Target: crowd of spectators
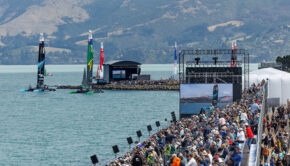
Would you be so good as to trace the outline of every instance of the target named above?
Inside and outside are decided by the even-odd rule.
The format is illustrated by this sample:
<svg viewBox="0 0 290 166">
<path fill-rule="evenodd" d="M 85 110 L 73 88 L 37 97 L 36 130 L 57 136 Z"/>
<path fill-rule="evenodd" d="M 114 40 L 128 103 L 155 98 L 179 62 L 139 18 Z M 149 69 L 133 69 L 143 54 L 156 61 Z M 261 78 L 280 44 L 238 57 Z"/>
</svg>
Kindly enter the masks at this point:
<svg viewBox="0 0 290 166">
<path fill-rule="evenodd" d="M 288 121 L 290 114 L 290 104 L 288 101 L 288 106 L 281 106 L 277 108 L 273 107 L 272 108 L 266 115 L 263 122 L 262 146 L 261 151 L 261 157 L 260 157 L 265 166 L 289 166 L 286 164 L 290 164 L 289 157 L 289 143 L 290 145 L 289 138 L 289 130 L 286 130 Z"/>
<path fill-rule="evenodd" d="M 110 83 L 113 85 L 179 85 L 179 82 L 176 80 L 125 80 L 123 81 L 117 81 Z"/>
<path fill-rule="evenodd" d="M 250 145 L 256 142 L 254 135 L 257 135 L 258 129 L 258 124 L 260 120 L 260 110 L 263 96 L 262 89 L 263 83 L 257 85 L 253 84 L 249 89 L 242 94 L 242 98 L 238 103 L 234 102 L 232 105 L 228 105 L 222 108 L 215 107 L 208 112 L 202 112 L 198 115 L 194 115 L 190 118 L 182 118 L 180 121 L 172 122 L 170 126 L 154 134 L 148 139 L 142 143 L 136 142 L 136 145 L 131 152 L 126 153 L 125 155 L 108 164 L 110 166 L 142 166 L 146 165 L 153 166 L 231 166 L 237 166 L 241 164 L 243 157 L 244 147 L 249 146 L 246 148 L 248 154 Z M 281 141 L 281 146 L 280 150 L 283 146 Z M 277 156 L 281 154 L 277 152 Z"/>
</svg>

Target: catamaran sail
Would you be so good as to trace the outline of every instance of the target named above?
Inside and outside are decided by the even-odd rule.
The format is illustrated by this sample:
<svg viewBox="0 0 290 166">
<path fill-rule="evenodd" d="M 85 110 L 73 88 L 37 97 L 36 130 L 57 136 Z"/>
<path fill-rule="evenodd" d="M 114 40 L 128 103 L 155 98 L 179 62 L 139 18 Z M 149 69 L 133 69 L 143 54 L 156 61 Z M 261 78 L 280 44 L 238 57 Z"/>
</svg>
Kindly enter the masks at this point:
<svg viewBox="0 0 290 166">
<path fill-rule="evenodd" d="M 103 74 L 102 75 L 103 70 L 102 72 L 102 66 L 104 62 L 104 51 L 103 42 L 101 42 L 100 57 L 100 64 L 98 66 L 96 76 L 97 79 L 100 79 Z"/>
<path fill-rule="evenodd" d="M 72 94 L 81 93 L 90 94 L 97 93 L 101 93 L 104 91 L 100 90 L 93 90 L 92 86 L 93 74 L 92 76 L 93 70 L 93 40 L 92 31 L 89 31 L 88 44 L 87 64 L 87 69 L 84 69 L 83 79 L 82 81 L 82 85 L 80 89 L 79 90 L 70 92 Z"/>
<path fill-rule="evenodd" d="M 101 42 L 101 46 L 100 55 L 100 69 L 102 72 L 102 66 L 104 62 L 104 49 L 103 42 Z"/>
<path fill-rule="evenodd" d="M 37 85 L 36 88 L 39 89 L 43 89 L 44 87 L 44 77 L 45 61 L 45 54 L 44 41 L 44 37 L 43 33 L 40 33 L 39 46 L 38 63 L 37 81 Z"/>
<path fill-rule="evenodd" d="M 39 46 L 38 56 L 37 73 L 37 81 L 36 88 L 32 88 L 30 85 L 29 88 L 24 90 L 20 90 L 23 92 L 30 92 L 34 91 L 36 92 L 51 91 L 55 91 L 55 89 L 52 89 L 48 87 L 48 86 L 44 84 L 45 68 L 45 51 L 44 38 L 44 34 L 42 33 L 40 33 Z"/>
<path fill-rule="evenodd" d="M 86 69 L 84 68 L 83 78 L 82 82 L 82 86 L 86 86 L 87 84 L 87 78 L 86 73 Z"/>
<path fill-rule="evenodd" d="M 87 82 L 86 84 L 87 88 L 91 90 L 92 88 L 92 81 L 93 65 L 93 40 L 92 31 L 89 31 L 88 46 L 87 64 L 87 75 L 86 73 L 87 78 Z"/>
</svg>

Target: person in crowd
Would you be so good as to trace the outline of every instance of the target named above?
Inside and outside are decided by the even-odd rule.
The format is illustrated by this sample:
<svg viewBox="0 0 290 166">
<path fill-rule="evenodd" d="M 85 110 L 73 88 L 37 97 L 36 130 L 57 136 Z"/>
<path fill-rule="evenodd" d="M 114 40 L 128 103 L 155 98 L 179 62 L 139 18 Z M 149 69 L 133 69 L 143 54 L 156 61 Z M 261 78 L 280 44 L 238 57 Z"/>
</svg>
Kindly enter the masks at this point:
<svg viewBox="0 0 290 166">
<path fill-rule="evenodd" d="M 278 159 L 276 161 L 276 166 L 283 166 L 282 163 L 282 161 L 280 157 L 278 157 Z"/>
<path fill-rule="evenodd" d="M 268 162 L 268 157 L 270 153 L 268 148 L 266 145 L 264 148 L 263 146 L 262 154 L 264 157 L 264 161 L 265 163 Z"/>
<path fill-rule="evenodd" d="M 247 111 L 243 111 L 240 116 L 241 123 L 246 122 L 248 122 L 248 116 L 246 112 Z"/>
<path fill-rule="evenodd" d="M 239 128 L 237 135 L 236 141 L 239 143 L 239 147 L 242 148 L 245 142 L 245 134 L 242 128 Z"/>
<path fill-rule="evenodd" d="M 131 162 L 132 166 L 143 166 L 143 160 L 141 156 L 139 151 L 136 151 L 134 154 Z"/>
<path fill-rule="evenodd" d="M 224 159 L 229 155 L 229 151 L 226 144 L 222 144 L 221 149 L 222 147 L 222 150 L 219 156 L 219 157 Z"/>
<path fill-rule="evenodd" d="M 153 154 L 153 150 L 151 149 L 148 151 L 147 162 L 149 165 L 150 166 L 154 166 L 157 162 L 158 164 L 158 162 L 155 155 Z"/>
<path fill-rule="evenodd" d="M 185 160 L 181 152 L 180 154 L 179 152 L 178 157 L 179 157 L 181 161 L 180 162 L 180 166 L 185 166 Z"/>
<path fill-rule="evenodd" d="M 180 166 L 181 160 L 179 157 L 178 158 L 176 154 L 173 154 L 171 157 L 171 159 L 170 166 Z"/>
<path fill-rule="evenodd" d="M 195 158 L 193 157 L 195 157 L 193 153 L 191 153 L 190 155 L 189 153 L 188 164 L 187 162 L 186 166 L 198 166 Z"/>
<path fill-rule="evenodd" d="M 274 166 L 275 163 L 275 159 L 273 155 L 270 160 L 270 166 Z"/>
<path fill-rule="evenodd" d="M 250 149 L 253 138 L 254 140 L 254 135 L 252 131 L 250 125 L 249 127 L 248 123 L 246 123 L 246 138 L 248 139 L 247 144 L 249 149 Z"/>
<path fill-rule="evenodd" d="M 242 159 L 241 149 L 239 147 L 237 148 L 236 149 L 236 154 L 234 156 L 230 157 L 230 159 L 228 161 L 228 165 L 235 166 L 237 166 L 241 163 Z"/>
</svg>

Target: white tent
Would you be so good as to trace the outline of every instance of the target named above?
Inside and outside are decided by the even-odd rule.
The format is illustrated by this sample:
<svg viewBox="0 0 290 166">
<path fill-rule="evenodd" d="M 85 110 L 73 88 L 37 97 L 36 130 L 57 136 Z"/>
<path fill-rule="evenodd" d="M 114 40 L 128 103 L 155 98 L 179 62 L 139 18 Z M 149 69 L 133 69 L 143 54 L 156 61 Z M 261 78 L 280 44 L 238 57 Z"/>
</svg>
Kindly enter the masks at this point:
<svg viewBox="0 0 290 166">
<path fill-rule="evenodd" d="M 287 104 L 287 99 L 290 99 L 290 73 L 289 73 L 272 68 L 264 68 L 266 69 L 262 69 L 254 71 L 250 73 L 250 84 L 255 83 L 259 83 L 264 79 L 266 82 L 268 79 L 268 98 L 279 98 L 280 100 L 280 104 Z"/>
</svg>

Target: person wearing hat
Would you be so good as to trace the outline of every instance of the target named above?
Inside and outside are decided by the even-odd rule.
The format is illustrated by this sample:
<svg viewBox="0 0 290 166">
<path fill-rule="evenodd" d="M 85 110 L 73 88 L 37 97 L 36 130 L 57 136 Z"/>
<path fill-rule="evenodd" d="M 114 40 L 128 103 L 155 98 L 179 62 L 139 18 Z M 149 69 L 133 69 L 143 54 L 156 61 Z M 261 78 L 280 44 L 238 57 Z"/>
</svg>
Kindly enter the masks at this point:
<svg viewBox="0 0 290 166">
<path fill-rule="evenodd" d="M 239 144 L 239 147 L 242 147 L 243 143 L 244 145 L 245 139 L 245 134 L 242 128 L 239 128 L 237 135 L 237 138 L 236 139 Z"/>
</svg>

